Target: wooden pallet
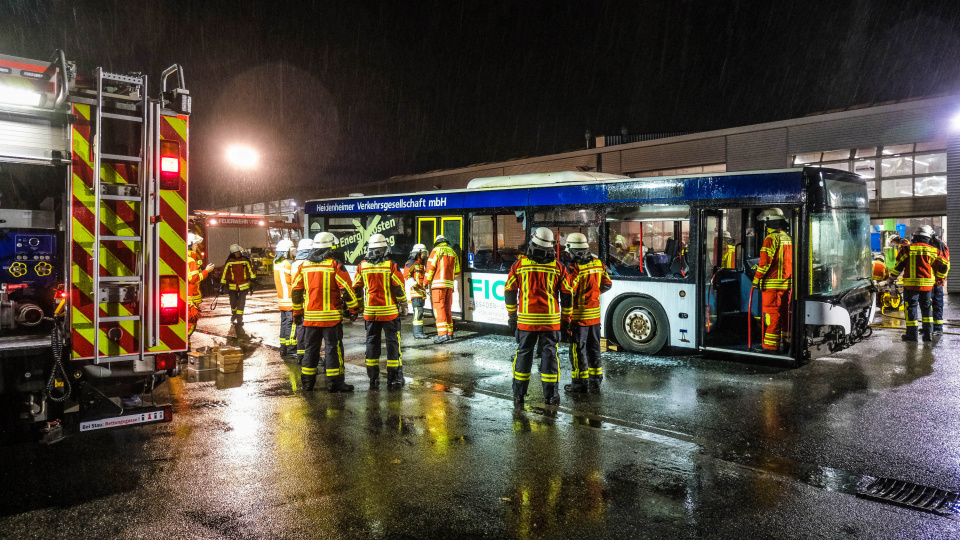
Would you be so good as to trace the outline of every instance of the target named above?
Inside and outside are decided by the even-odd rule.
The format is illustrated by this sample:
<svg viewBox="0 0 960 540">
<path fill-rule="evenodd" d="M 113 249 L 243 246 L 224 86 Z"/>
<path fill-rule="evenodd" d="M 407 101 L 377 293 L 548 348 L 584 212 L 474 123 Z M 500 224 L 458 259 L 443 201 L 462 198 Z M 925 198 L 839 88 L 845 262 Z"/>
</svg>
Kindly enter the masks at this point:
<svg viewBox="0 0 960 540">
<path fill-rule="evenodd" d="M 243 362 L 243 353 L 241 349 L 237 347 L 221 347 L 216 351 L 217 359 L 217 368 L 222 373 L 233 373 L 241 370 Z"/>
</svg>

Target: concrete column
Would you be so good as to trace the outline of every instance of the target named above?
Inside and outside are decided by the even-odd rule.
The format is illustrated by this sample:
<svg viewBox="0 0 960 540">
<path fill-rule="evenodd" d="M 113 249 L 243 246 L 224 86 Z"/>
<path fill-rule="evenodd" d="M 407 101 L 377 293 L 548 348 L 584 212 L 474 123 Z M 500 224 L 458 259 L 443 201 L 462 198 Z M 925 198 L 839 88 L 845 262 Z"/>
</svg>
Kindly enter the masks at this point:
<svg viewBox="0 0 960 540">
<path fill-rule="evenodd" d="M 950 246 L 960 246 L 960 134 L 953 134 L 948 138 L 947 149 L 947 243 Z M 947 284 L 947 293 L 960 293 L 960 261 L 955 254 L 952 268 Z"/>
</svg>

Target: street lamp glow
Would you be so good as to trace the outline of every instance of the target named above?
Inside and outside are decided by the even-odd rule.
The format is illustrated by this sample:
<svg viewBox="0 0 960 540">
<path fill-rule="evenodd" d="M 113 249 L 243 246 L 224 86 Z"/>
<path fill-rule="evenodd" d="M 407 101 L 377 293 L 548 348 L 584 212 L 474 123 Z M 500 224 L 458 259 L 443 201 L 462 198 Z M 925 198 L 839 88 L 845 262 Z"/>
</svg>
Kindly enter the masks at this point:
<svg viewBox="0 0 960 540">
<path fill-rule="evenodd" d="M 960 132 L 960 112 L 957 112 L 952 118 L 950 122 L 950 127 L 952 131 L 956 132 Z"/>
<path fill-rule="evenodd" d="M 259 159 L 258 153 L 250 147 L 242 146 L 232 146 L 227 149 L 227 160 L 233 165 L 238 168 L 248 169 L 256 166 Z"/>
</svg>

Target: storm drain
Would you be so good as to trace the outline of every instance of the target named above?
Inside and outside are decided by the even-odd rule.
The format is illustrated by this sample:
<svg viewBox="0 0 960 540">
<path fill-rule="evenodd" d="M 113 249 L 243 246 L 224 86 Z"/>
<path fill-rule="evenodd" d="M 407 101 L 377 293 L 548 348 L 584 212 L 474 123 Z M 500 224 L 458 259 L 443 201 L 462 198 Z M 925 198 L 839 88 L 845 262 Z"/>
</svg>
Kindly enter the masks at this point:
<svg viewBox="0 0 960 540">
<path fill-rule="evenodd" d="M 960 513 L 958 507 L 959 493 L 888 478 L 876 478 L 867 476 L 858 484 L 858 492 L 860 496 L 945 515 L 954 516 Z"/>
</svg>

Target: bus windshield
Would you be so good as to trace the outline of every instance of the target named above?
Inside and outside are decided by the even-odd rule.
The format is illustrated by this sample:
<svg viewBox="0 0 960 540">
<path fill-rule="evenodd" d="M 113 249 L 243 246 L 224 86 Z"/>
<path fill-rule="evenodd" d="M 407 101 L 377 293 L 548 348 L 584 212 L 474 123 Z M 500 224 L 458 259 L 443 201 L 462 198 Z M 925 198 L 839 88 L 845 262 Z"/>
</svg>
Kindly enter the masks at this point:
<svg viewBox="0 0 960 540">
<path fill-rule="evenodd" d="M 872 276 L 872 262 L 869 231 L 870 219 L 869 214 L 862 210 L 844 210 L 828 209 L 827 211 L 812 213 L 810 220 L 810 294 L 834 296 L 864 284 L 863 278 Z"/>
</svg>

